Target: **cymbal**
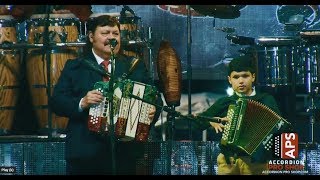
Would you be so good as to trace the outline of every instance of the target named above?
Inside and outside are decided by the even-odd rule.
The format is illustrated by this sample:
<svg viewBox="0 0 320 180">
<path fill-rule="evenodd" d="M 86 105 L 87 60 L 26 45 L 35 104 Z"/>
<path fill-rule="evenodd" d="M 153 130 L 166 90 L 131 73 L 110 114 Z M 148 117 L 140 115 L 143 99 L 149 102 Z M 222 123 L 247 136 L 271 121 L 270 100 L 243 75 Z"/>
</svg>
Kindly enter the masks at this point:
<svg viewBox="0 0 320 180">
<path fill-rule="evenodd" d="M 240 9 L 241 9 L 245 6 L 243 5 L 191 5 L 192 8 L 199 13 L 208 16 L 212 16 L 216 18 L 227 19 L 234 19 L 239 17 L 240 15 Z"/>
</svg>

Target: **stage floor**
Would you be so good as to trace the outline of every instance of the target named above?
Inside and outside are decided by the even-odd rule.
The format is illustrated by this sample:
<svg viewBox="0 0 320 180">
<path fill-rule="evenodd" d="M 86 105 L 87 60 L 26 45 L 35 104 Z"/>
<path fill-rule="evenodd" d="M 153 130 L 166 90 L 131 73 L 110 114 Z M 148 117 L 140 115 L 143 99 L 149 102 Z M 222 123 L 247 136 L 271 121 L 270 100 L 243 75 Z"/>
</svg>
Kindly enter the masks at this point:
<svg viewBox="0 0 320 180">
<path fill-rule="evenodd" d="M 169 142 L 149 142 L 143 143 L 145 156 L 136 161 L 138 175 L 189 175 L 214 175 L 217 173 L 216 158 L 220 151 L 218 142 L 210 141 L 206 142 L 196 141 L 173 141 L 172 144 Z M 0 175 L 65 175 L 65 169 L 66 165 L 64 153 L 65 137 L 48 138 L 47 136 L 21 136 L 0 136 Z M 316 143 L 312 146 L 305 143 L 299 143 L 299 158 L 295 159 L 303 163 L 305 169 L 297 174 L 306 175 L 320 175 L 320 145 Z M 167 150 L 172 147 L 172 151 Z M 170 161 L 170 166 L 167 162 Z"/>
</svg>

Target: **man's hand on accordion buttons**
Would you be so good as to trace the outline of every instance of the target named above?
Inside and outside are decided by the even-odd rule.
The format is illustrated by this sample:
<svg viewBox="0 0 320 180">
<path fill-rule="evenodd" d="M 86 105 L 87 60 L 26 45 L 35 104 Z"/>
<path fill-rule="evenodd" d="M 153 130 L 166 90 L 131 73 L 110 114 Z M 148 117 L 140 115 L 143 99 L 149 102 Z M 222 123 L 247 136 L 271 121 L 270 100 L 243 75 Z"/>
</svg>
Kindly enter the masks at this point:
<svg viewBox="0 0 320 180">
<path fill-rule="evenodd" d="M 97 104 L 103 101 L 104 100 L 104 96 L 103 95 L 100 91 L 94 90 L 90 91 L 88 91 L 86 95 L 81 102 L 81 107 L 82 109 L 86 109 L 93 105 Z"/>
<path fill-rule="evenodd" d="M 150 111 L 148 116 L 151 121 L 153 120 L 156 112 L 156 109 L 153 105 Z"/>
</svg>

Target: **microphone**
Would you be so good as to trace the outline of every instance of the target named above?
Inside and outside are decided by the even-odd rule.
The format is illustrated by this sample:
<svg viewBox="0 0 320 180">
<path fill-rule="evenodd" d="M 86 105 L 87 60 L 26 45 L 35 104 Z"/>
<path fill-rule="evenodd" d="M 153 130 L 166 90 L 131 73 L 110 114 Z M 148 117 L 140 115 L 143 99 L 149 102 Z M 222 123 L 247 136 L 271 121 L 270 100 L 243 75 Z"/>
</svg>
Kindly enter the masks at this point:
<svg viewBox="0 0 320 180">
<path fill-rule="evenodd" d="M 110 45 L 113 47 L 114 47 L 118 44 L 117 40 L 113 38 L 113 39 L 108 40 L 110 41 Z"/>
<path fill-rule="evenodd" d="M 109 39 L 105 42 L 105 46 L 108 45 L 109 45 L 113 48 L 118 44 L 117 40 L 114 38 L 110 39 Z"/>
</svg>

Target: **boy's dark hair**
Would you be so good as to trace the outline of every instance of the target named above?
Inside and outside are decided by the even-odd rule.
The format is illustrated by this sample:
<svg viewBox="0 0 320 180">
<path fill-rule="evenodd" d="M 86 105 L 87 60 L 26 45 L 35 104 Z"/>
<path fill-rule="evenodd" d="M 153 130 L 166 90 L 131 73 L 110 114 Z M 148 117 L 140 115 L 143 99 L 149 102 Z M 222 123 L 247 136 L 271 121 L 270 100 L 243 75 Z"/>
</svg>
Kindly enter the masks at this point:
<svg viewBox="0 0 320 180">
<path fill-rule="evenodd" d="M 229 64 L 228 67 L 228 75 L 230 75 L 232 71 L 240 72 L 243 71 L 250 71 L 252 74 L 256 73 L 255 59 L 254 58 L 252 55 L 244 55 L 233 59 Z"/>
</svg>

